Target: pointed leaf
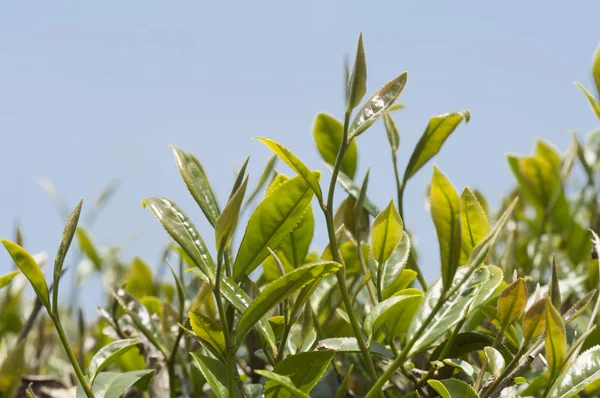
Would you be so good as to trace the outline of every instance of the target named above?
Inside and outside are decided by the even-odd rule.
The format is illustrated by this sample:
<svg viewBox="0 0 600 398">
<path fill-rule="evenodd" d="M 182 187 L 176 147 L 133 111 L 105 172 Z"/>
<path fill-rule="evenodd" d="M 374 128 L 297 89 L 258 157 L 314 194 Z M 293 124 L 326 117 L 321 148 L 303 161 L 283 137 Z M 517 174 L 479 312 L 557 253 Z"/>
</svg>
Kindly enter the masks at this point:
<svg viewBox="0 0 600 398">
<path fill-rule="evenodd" d="M 408 278 L 413 272 L 415 277 L 417 272 L 410 270 L 406 270 L 404 269 L 409 257 L 411 246 L 409 235 L 404 230 L 403 233 L 402 239 L 395 250 L 383 264 L 379 266 L 378 275 L 377 274 L 378 284 L 382 292 L 382 297 L 387 298 L 398 291 L 408 286 L 412 280 L 410 278 L 407 283 L 398 283 L 405 270 L 406 271 L 405 278 Z"/>
<path fill-rule="evenodd" d="M 207 219 L 214 228 L 220 213 L 217 201 L 207 176 L 201 164 L 193 154 L 185 152 L 177 147 L 173 146 L 172 147 L 179 171 L 188 189 L 192 196 L 198 204 Z"/>
<path fill-rule="evenodd" d="M 0 276 L 0 289 L 6 286 L 11 282 L 13 278 L 21 272 L 20 270 L 15 270 L 4 275 Z"/>
<path fill-rule="evenodd" d="M 316 351 L 304 352 L 293 355 L 288 355 L 284 360 L 277 364 L 273 370 L 274 373 L 288 377 L 296 388 L 308 394 L 317 383 L 323 375 L 334 356 L 335 351 L 331 350 L 324 350 L 322 351 Z M 293 396 L 282 389 L 282 386 L 270 380 L 265 383 L 265 397 L 289 397 Z"/>
<path fill-rule="evenodd" d="M 252 202 L 268 181 L 269 177 L 273 174 L 275 165 L 278 158 L 277 155 L 272 155 L 268 160 L 263 171 L 259 179 L 259 181 L 254 191 L 252 192 L 247 200 L 246 205 Z"/>
<path fill-rule="evenodd" d="M 525 282 L 521 277 L 519 279 L 507 286 L 501 293 L 498 302 L 497 309 L 499 324 L 505 328 L 511 325 L 519 319 L 525 310 L 527 303 L 528 292 Z"/>
<path fill-rule="evenodd" d="M 546 297 L 546 332 L 545 343 L 546 357 L 550 371 L 551 377 L 556 376 L 559 374 L 565 358 L 567 345 L 565 325 L 560 314 L 552 304 L 550 298 Z"/>
<path fill-rule="evenodd" d="M 403 222 L 392 200 L 388 205 L 375 219 L 373 223 L 371 235 L 372 248 L 371 250 L 374 257 L 379 264 L 383 265 L 398 246 L 403 236 Z"/>
<path fill-rule="evenodd" d="M 600 96 L 600 46 L 599 44 L 594 55 L 594 58 L 592 62 L 592 76 L 596 86 L 598 96 Z"/>
<path fill-rule="evenodd" d="M 315 222 L 311 204 L 309 206 L 297 226 L 281 243 L 279 247 L 289 262 L 296 267 L 303 265 L 308 254 L 313 237 Z"/>
<path fill-rule="evenodd" d="M 362 37 L 362 33 L 360 33 L 354 65 L 351 73 L 348 79 L 346 96 L 347 100 L 346 109 L 349 111 L 359 105 L 366 92 L 367 69 Z"/>
<path fill-rule="evenodd" d="M 578 82 L 575 82 L 575 85 L 583 92 L 587 99 L 589 104 L 597 118 L 600 119 L 600 103 L 593 96 L 583 85 Z"/>
<path fill-rule="evenodd" d="M 114 341 L 104 346 L 93 355 L 88 368 L 88 373 L 90 377 L 90 383 L 93 383 L 96 376 L 128 351 L 132 349 L 142 342 L 142 340 L 137 338 L 132 339 L 126 339 Z"/>
<path fill-rule="evenodd" d="M 234 233 L 236 230 L 241 208 L 246 190 L 248 179 L 246 176 L 246 178 L 240 187 L 233 194 L 227 203 L 223 211 L 219 217 L 215 226 L 215 241 L 217 250 L 221 250 L 229 245 Z"/>
<path fill-rule="evenodd" d="M 463 191 L 461 195 L 461 222 L 462 244 L 462 249 L 460 263 L 465 264 L 468 260 L 469 256 L 473 249 L 489 232 L 490 228 L 488 219 L 482 207 L 476 197 L 467 186 Z"/>
<path fill-rule="evenodd" d="M 100 271 L 102 267 L 102 260 L 86 229 L 82 227 L 77 227 L 76 231 L 80 249 L 88 258 L 93 264 L 96 271 Z"/>
<path fill-rule="evenodd" d="M 120 397 L 131 387 L 135 386 L 143 389 L 147 387 L 156 371 L 155 369 L 149 369 L 145 370 L 137 370 L 124 373 L 108 372 L 100 373 L 96 378 L 92 387 L 95 398 L 107 398 Z M 77 396 L 84 396 L 86 395 L 78 392 Z"/>
<path fill-rule="evenodd" d="M 444 287 L 448 287 L 451 283 L 459 263 L 461 251 L 461 208 L 459 196 L 451 182 L 435 166 L 431 187 L 430 197 L 432 217 L 435 225 L 440 247 L 440 251 L 442 268 L 442 278 Z"/>
<path fill-rule="evenodd" d="M 82 198 L 70 215 L 68 220 L 64 228 L 61 241 L 55 260 L 53 275 L 54 276 L 53 283 L 54 286 L 53 291 L 53 303 L 56 305 L 59 288 L 59 284 L 62 274 L 64 261 L 70 246 L 76 230 L 82 207 L 83 200 Z M 55 312 L 59 308 L 53 308 Z"/>
<path fill-rule="evenodd" d="M 338 270 L 341 266 L 335 262 L 327 261 L 323 261 L 305 265 L 285 275 L 266 286 L 260 294 L 242 315 L 237 325 L 236 332 L 236 344 L 241 344 L 245 336 L 259 319 L 263 318 L 270 310 L 291 295 L 306 285 Z"/>
<path fill-rule="evenodd" d="M 235 260 L 233 276 L 235 281 L 241 280 L 242 276 L 251 272 L 268 257 L 268 247 L 275 249 L 296 226 L 303 216 L 313 197 L 313 192 L 302 176 L 296 176 L 282 184 L 262 201 L 251 216 Z M 318 180 L 320 175 L 317 171 L 311 174 Z"/>
<path fill-rule="evenodd" d="M 439 152 L 444 142 L 456 128 L 463 119 L 467 124 L 470 119 L 470 112 L 466 110 L 463 111 L 448 113 L 432 117 L 429 122 L 428 125 L 416 146 L 412 154 L 404 174 L 404 182 L 408 181 L 414 174 L 434 156 Z"/>
<path fill-rule="evenodd" d="M 429 380 L 428 383 L 442 398 L 478 398 L 479 396 L 471 386 L 460 380 L 456 379 L 446 379 L 444 380 Z"/>
<path fill-rule="evenodd" d="M 558 377 L 551 387 L 547 396 L 550 398 L 569 398 L 577 396 L 579 392 L 589 385 L 600 380 L 600 346 L 594 346 L 594 347 L 578 356 L 576 360 Z"/>
<path fill-rule="evenodd" d="M 1 242 L 23 274 L 27 277 L 41 303 L 48 309 L 50 309 L 49 292 L 44 275 L 33 257 L 23 248 L 15 243 L 4 239 L 0 239 Z"/>
<path fill-rule="evenodd" d="M 383 291 L 383 299 L 387 299 L 393 295 L 397 292 L 405 289 L 410 286 L 417 276 L 417 272 L 413 270 L 407 269 L 402 269 L 395 281 L 388 287 Z M 388 261 L 394 258 L 394 254 L 393 254 Z M 405 258 L 408 259 L 408 256 Z"/>
<path fill-rule="evenodd" d="M 546 299 L 539 299 L 526 312 L 522 322 L 523 333 L 525 344 L 527 344 L 543 333 L 546 327 L 546 315 L 545 311 L 546 303 Z"/>
<path fill-rule="evenodd" d="M 202 374 L 211 388 L 212 392 L 216 398 L 229 398 L 230 396 L 228 385 L 227 370 L 224 364 L 217 360 L 207 356 L 190 353 L 198 365 Z M 234 393 L 234 397 L 240 397 L 241 393 L 237 389 Z"/>
<path fill-rule="evenodd" d="M 398 151 L 400 143 L 400 138 L 398 130 L 395 123 L 390 114 L 386 112 L 383 116 L 385 126 L 388 140 L 391 150 L 394 154 Z"/>
</svg>

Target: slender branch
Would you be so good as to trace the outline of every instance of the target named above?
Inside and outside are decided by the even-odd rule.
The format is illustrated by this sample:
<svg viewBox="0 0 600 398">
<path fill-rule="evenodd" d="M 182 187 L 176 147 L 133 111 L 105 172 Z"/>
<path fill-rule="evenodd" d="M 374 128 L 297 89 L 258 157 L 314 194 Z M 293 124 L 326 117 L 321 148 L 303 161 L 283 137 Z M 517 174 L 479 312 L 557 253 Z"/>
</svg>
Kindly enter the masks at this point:
<svg viewBox="0 0 600 398">
<path fill-rule="evenodd" d="M 235 359 L 234 345 L 232 339 L 225 309 L 220 290 L 223 265 L 224 250 L 219 250 L 218 257 L 217 272 L 214 289 L 214 293 L 217 304 L 219 315 L 223 329 L 226 346 L 227 377 L 228 381 L 229 398 L 235 398 L 236 383 L 235 379 L 235 375 L 237 367 Z"/>
</svg>

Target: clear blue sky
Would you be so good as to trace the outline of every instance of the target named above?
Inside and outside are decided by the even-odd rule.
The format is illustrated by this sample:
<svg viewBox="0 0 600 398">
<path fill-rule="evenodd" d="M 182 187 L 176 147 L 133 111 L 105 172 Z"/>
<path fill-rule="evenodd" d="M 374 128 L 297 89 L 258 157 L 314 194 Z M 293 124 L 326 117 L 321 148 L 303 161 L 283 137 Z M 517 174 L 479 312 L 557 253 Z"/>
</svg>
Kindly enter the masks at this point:
<svg viewBox="0 0 600 398">
<path fill-rule="evenodd" d="M 342 78 L 343 55 L 354 52 L 358 33 L 363 30 L 368 67 L 368 92 L 372 92 L 401 71 L 408 70 L 408 83 L 400 101 L 408 106 L 395 117 L 401 134 L 400 162 L 402 169 L 431 115 L 468 108 L 472 113 L 472 122 L 459 128 L 433 162 L 428 164 L 409 184 L 406 201 L 406 224 L 417 234 L 422 266 L 430 281 L 439 274 L 438 246 L 430 217 L 424 206 L 425 190 L 435 162 L 461 190 L 464 185 L 482 189 L 495 206 L 513 182 L 505 157 L 507 152 L 529 153 L 537 136 L 552 141 L 564 150 L 568 143 L 567 129 L 577 130 L 583 138 L 597 123 L 585 100 L 572 81 L 579 80 L 591 88 L 590 63 L 600 37 L 597 27 L 600 2 L 500 2 L 338 2 L 231 2 L 227 6 L 206 1 L 182 2 L 133 1 L 57 2 L 4 2 L 0 8 L 0 167 L 3 179 L 0 189 L 0 236 L 12 238 L 15 219 L 20 219 L 25 232 L 26 247 L 33 252 L 45 250 L 53 256 L 60 239 L 62 222 L 36 179 L 43 176 L 53 181 L 72 207 L 84 196 L 88 208 L 102 186 L 115 177 L 123 184 L 92 230 L 99 246 L 118 243 L 133 231 L 143 234 L 124 255 L 130 259 L 135 253 L 154 264 L 168 236 L 148 211 L 141 211 L 141 199 L 148 196 L 170 196 L 188 212 L 209 242 L 213 235 L 178 175 L 168 144 L 175 144 L 196 154 L 207 170 L 219 198 L 225 200 L 233 180 L 233 171 L 251 154 L 250 172 L 255 182 L 269 154 L 261 144 L 249 139 L 260 134 L 283 142 L 311 167 L 323 168 L 310 134 L 314 116 L 321 110 L 340 117 L 343 109 Z M 359 138 L 359 178 L 371 166 L 370 196 L 382 207 L 394 194 L 393 175 L 383 126 L 379 123 Z M 86 293 L 86 306 L 99 303 L 100 293 L 98 287 Z M 315 236 L 314 249 L 320 251 L 326 240 L 322 229 Z M 1 255 L 0 274 L 9 270 L 9 255 Z"/>
</svg>

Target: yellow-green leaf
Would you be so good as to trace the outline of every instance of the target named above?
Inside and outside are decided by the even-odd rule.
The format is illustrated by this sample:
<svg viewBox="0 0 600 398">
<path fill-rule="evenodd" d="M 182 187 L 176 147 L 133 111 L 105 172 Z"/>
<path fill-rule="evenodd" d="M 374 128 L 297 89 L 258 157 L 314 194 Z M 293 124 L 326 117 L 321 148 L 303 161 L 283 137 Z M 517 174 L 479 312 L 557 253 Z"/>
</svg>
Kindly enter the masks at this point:
<svg viewBox="0 0 600 398">
<path fill-rule="evenodd" d="M 242 184 L 230 198 L 218 219 L 215 228 L 215 241 L 217 250 L 221 250 L 228 246 L 237 227 L 241 208 L 245 194 L 248 181 L 248 177 L 246 177 Z"/>
<path fill-rule="evenodd" d="M 367 338 L 371 339 L 374 333 L 379 329 L 384 326 L 386 327 L 386 334 L 389 338 L 398 337 L 406 331 L 411 321 L 423 298 L 423 292 L 416 289 L 407 289 L 379 303 L 372 308 L 367 315 L 364 322 L 364 330 Z"/>
<path fill-rule="evenodd" d="M 0 276 L 0 289 L 8 285 L 12 281 L 14 277 L 20 273 L 20 270 L 15 270 L 4 275 Z"/>
<path fill-rule="evenodd" d="M 552 377 L 557 376 L 560 372 L 565 358 L 567 346 L 565 325 L 561 316 L 557 309 L 553 305 L 549 297 L 546 297 L 546 330 L 545 343 L 546 357 L 549 369 Z"/>
<path fill-rule="evenodd" d="M 325 162 L 331 165 L 335 164 L 338 152 L 342 142 L 343 136 L 343 127 L 342 123 L 330 115 L 323 113 L 319 113 L 315 119 L 313 127 L 313 135 L 318 151 Z M 354 178 L 357 166 L 358 151 L 356 142 L 350 142 L 347 149 L 341 164 L 340 170 L 350 178 Z"/>
<path fill-rule="evenodd" d="M 589 104 L 597 118 L 600 119 L 600 104 L 597 99 L 593 97 L 593 96 L 581 83 L 577 82 L 575 82 L 576 86 L 581 89 L 581 90 L 584 94 L 588 100 Z"/>
<path fill-rule="evenodd" d="M 527 344 L 540 335 L 546 329 L 546 317 L 545 313 L 546 299 L 540 299 L 533 304 L 526 312 L 522 322 L 523 334 L 525 342 L 524 344 Z"/>
<path fill-rule="evenodd" d="M 80 249 L 89 259 L 93 264 L 96 270 L 96 271 L 100 271 L 102 266 L 102 260 L 100 256 L 87 231 L 82 227 L 77 227 L 77 231 L 76 231 L 79 243 Z"/>
<path fill-rule="evenodd" d="M 497 312 L 500 325 L 506 328 L 518 320 L 525 310 L 527 303 L 528 292 L 525 282 L 521 277 L 519 279 L 510 284 L 502 291 L 498 300 Z"/>
<path fill-rule="evenodd" d="M 392 200 L 385 209 L 380 212 L 374 220 L 371 232 L 372 254 L 376 261 L 381 265 L 388 259 L 401 242 L 403 235 L 403 222 Z"/>
<path fill-rule="evenodd" d="M 460 199 L 454 187 L 444 174 L 440 172 L 438 168 L 434 166 L 434 172 L 432 181 L 430 194 L 431 212 L 439 242 L 442 268 L 442 278 L 444 287 L 448 287 L 451 283 L 454 276 L 459 265 L 461 250 L 461 210 Z"/>
<path fill-rule="evenodd" d="M 592 62 L 592 76 L 596 86 L 598 96 L 600 97 L 600 45 L 598 45 Z"/>
<path fill-rule="evenodd" d="M 360 33 L 354 65 L 347 82 L 347 91 L 346 95 L 347 101 L 346 109 L 349 111 L 358 105 L 366 93 L 367 69 L 362 37 L 362 33 Z"/>
<path fill-rule="evenodd" d="M 50 309 L 49 293 L 45 278 L 40 268 L 34 259 L 25 249 L 13 242 L 1 238 L 0 241 L 4 246 L 14 261 L 21 271 L 27 278 L 30 282 L 37 296 L 42 304 L 48 309 Z"/>
<path fill-rule="evenodd" d="M 429 380 L 428 383 L 442 398 L 478 398 L 478 395 L 472 387 L 468 384 L 460 380 L 449 378 L 451 379 L 439 380 Z"/>
<path fill-rule="evenodd" d="M 189 315 L 191 325 L 195 335 L 210 345 L 219 352 L 224 355 L 226 348 L 225 338 L 221 326 L 213 320 L 199 313 L 190 312 Z"/>
<path fill-rule="evenodd" d="M 152 271 L 151 269 L 142 259 L 135 257 L 129 269 L 128 275 L 126 279 L 126 290 L 138 299 L 145 296 L 151 296 L 155 294 Z"/>
<path fill-rule="evenodd" d="M 385 126 L 388 140 L 391 149 L 394 154 L 398 151 L 400 143 L 400 138 L 398 130 L 394 121 L 387 111 L 383 116 Z"/>
<path fill-rule="evenodd" d="M 460 260 L 461 265 L 466 263 L 473 249 L 488 233 L 490 229 L 489 223 L 486 214 L 476 197 L 467 186 L 461 194 L 461 221 L 462 243 L 462 248 Z"/>
<path fill-rule="evenodd" d="M 411 246 L 409 235 L 404 230 L 402 239 L 397 247 L 383 264 L 378 264 L 377 279 L 377 284 L 383 298 L 389 297 L 398 291 L 408 286 L 412 280 L 411 276 L 413 272 L 416 277 L 416 272 L 405 269 L 410 254 Z M 402 280 L 401 275 L 408 279 Z"/>
<path fill-rule="evenodd" d="M 296 267 L 303 265 L 308 254 L 314 233 L 314 226 L 315 222 L 311 204 L 310 204 L 305 213 L 295 229 L 281 242 L 280 249 L 284 254 L 287 260 Z"/>
</svg>

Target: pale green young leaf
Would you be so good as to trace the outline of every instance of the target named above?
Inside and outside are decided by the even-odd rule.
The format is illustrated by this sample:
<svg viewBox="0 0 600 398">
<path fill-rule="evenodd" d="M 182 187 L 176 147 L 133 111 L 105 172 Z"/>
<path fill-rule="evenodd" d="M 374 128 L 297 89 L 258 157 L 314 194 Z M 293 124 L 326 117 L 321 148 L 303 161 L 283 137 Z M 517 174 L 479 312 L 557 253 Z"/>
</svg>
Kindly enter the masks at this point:
<svg viewBox="0 0 600 398">
<path fill-rule="evenodd" d="M 167 232 L 181 247 L 192 260 L 208 277 L 211 282 L 214 281 L 216 267 L 211 255 L 197 229 L 187 216 L 174 202 L 167 198 L 161 197 L 153 197 L 141 201 L 144 209 L 147 205 Z"/>
<path fill-rule="evenodd" d="M 546 303 L 546 299 L 541 299 L 532 304 L 531 307 L 526 312 L 523 318 L 522 323 L 523 334 L 524 340 L 524 344 L 527 344 L 543 333 L 546 328 L 546 316 L 545 311 Z"/>
<path fill-rule="evenodd" d="M 501 326 L 506 328 L 511 325 L 519 319 L 525 310 L 527 304 L 528 294 L 527 287 L 523 279 L 519 278 L 504 289 L 500 294 L 498 301 L 497 309 L 498 319 Z"/>
<path fill-rule="evenodd" d="M 371 232 L 371 251 L 374 258 L 382 267 L 385 262 L 399 245 L 403 237 L 403 222 L 392 200 L 385 209 L 380 212 L 374 220 Z"/>
<path fill-rule="evenodd" d="M 598 96 L 600 97 L 600 44 L 599 44 L 595 52 L 594 57 L 592 63 L 592 76 L 596 86 Z"/>
<path fill-rule="evenodd" d="M 222 328 L 218 323 L 206 316 L 200 313 L 189 312 L 190 324 L 195 335 L 209 344 L 219 352 L 224 355 L 226 350 L 226 346 L 224 334 Z"/>
<path fill-rule="evenodd" d="M 463 111 L 448 113 L 432 117 L 429 122 L 423 134 L 414 149 L 404 173 L 404 182 L 408 181 L 414 174 L 434 156 L 439 152 L 444 142 L 464 119 L 467 124 L 470 119 L 470 112 L 466 110 Z"/>
<path fill-rule="evenodd" d="M 26 370 L 25 351 L 26 341 L 24 338 L 8 351 L 0 366 L 0 396 L 9 397 L 14 397 L 18 388 L 20 385 L 23 374 Z"/>
<path fill-rule="evenodd" d="M 490 346 L 484 348 L 484 351 L 490 371 L 494 378 L 498 378 L 503 370 L 505 366 L 505 362 L 504 358 L 500 352 L 496 349 Z"/>
<path fill-rule="evenodd" d="M 569 398 L 578 396 L 578 393 L 588 386 L 600 380 L 600 346 L 597 345 L 579 355 L 571 365 L 558 377 L 551 387 L 547 396 L 550 398 Z"/>
<path fill-rule="evenodd" d="M 546 330 L 545 343 L 546 357 L 552 378 L 556 376 L 560 373 L 566 354 L 567 345 L 565 325 L 560 314 L 553 305 L 549 297 L 546 297 L 546 307 L 545 311 L 546 321 Z"/>
<path fill-rule="evenodd" d="M 343 127 L 342 123 L 330 115 L 323 113 L 319 113 L 315 119 L 313 127 L 313 135 L 318 151 L 325 162 L 330 165 L 334 165 L 336 161 L 339 149 L 342 143 L 343 137 Z M 340 170 L 352 179 L 354 178 L 357 166 L 358 149 L 356 142 L 349 142 L 347 149 L 341 164 Z"/>
<path fill-rule="evenodd" d="M 553 145 L 540 139 L 537 139 L 535 147 L 535 154 L 543 158 L 550 163 L 555 170 L 559 170 L 561 166 L 562 161 L 561 156 L 558 149 Z"/>
<path fill-rule="evenodd" d="M 98 375 L 94 381 L 92 388 L 95 398 L 106 398 L 121 397 L 129 388 L 134 387 L 140 388 L 142 390 L 147 388 L 156 371 L 155 369 L 147 369 L 143 370 L 136 370 L 123 373 L 111 372 L 103 372 Z M 77 397 L 85 395 L 79 386 Z"/>
<path fill-rule="evenodd" d="M 399 244 L 386 261 L 378 266 L 377 283 L 383 298 L 389 297 L 396 292 L 407 286 L 399 287 L 398 281 L 403 273 L 405 265 L 407 264 L 410 253 L 411 245 L 409 236 L 404 230 L 403 233 L 402 238 Z M 404 274 L 406 278 L 410 274 Z"/>
<path fill-rule="evenodd" d="M 97 375 L 123 355 L 135 347 L 143 341 L 137 337 L 133 339 L 126 339 L 114 341 L 104 346 L 96 352 L 90 361 L 88 368 L 88 374 L 90 378 L 90 383 L 93 383 Z"/>
<path fill-rule="evenodd" d="M 451 379 L 439 380 L 429 380 L 428 383 L 442 398 L 478 398 L 479 396 L 472 387 L 468 384 L 460 380 L 449 378 Z"/>
<path fill-rule="evenodd" d="M 462 247 L 460 261 L 461 264 L 466 264 L 473 249 L 489 232 L 490 228 L 486 214 L 476 197 L 467 186 L 461 194 L 461 219 Z"/>
<path fill-rule="evenodd" d="M 274 168 L 278 157 L 274 154 L 269 158 L 261 175 L 257 184 L 256 188 L 252 192 L 248 198 L 246 202 L 246 206 L 254 200 L 255 198 L 263 188 L 268 181 L 269 177 L 274 173 Z"/>
<path fill-rule="evenodd" d="M 275 249 L 295 228 L 303 216 L 311 202 L 314 193 L 303 177 L 297 176 L 282 184 L 262 201 L 251 216 L 235 260 L 233 272 L 233 279 L 237 281 L 241 280 L 242 276 L 249 273 L 262 263 L 268 255 L 268 247 Z M 320 176 L 320 172 L 312 172 L 312 176 L 318 180 Z"/>
<path fill-rule="evenodd" d="M 85 255 L 93 264 L 96 271 L 100 271 L 102 267 L 102 260 L 86 229 L 82 227 L 77 227 L 76 233 L 78 238 L 79 244 L 80 249 Z"/>
<path fill-rule="evenodd" d="M 388 338 L 398 337 L 406 331 L 411 321 L 423 298 L 423 292 L 416 289 L 408 289 L 401 291 L 395 295 L 377 304 L 370 310 L 365 319 L 363 327 L 367 338 L 371 339 L 374 333 L 382 327 L 386 327 L 385 331 Z"/>
<path fill-rule="evenodd" d="M 217 250 L 221 250 L 229 245 L 230 242 L 237 227 L 241 208 L 245 194 L 248 181 L 248 177 L 246 177 L 240 187 L 233 193 L 219 217 L 215 226 L 215 241 Z"/>
<path fill-rule="evenodd" d="M 435 167 L 432 181 L 430 194 L 431 212 L 439 242 L 442 271 L 442 278 L 445 289 L 451 284 L 459 264 L 461 249 L 461 206 L 460 199 L 454 187 L 444 174 L 441 173 L 437 167 Z"/>
<path fill-rule="evenodd" d="M 267 138 L 257 137 L 256 139 L 266 146 L 280 158 L 306 182 L 317 196 L 317 198 L 322 199 L 322 191 L 319 183 L 320 179 L 320 173 L 315 171 L 311 171 L 297 156 L 281 144 L 273 140 Z"/>
<path fill-rule="evenodd" d="M 10 272 L 1 276 L 0 277 L 0 289 L 7 286 L 13 279 L 16 276 L 21 272 L 20 270 L 17 270 Z"/>
<path fill-rule="evenodd" d="M 60 244 L 55 259 L 53 274 L 53 306 L 57 304 L 57 299 L 59 288 L 59 283 L 62 275 L 63 265 L 66 256 L 76 231 L 80 215 L 83 202 L 82 198 L 71 213 L 64 228 Z M 53 308 L 54 312 L 58 310 L 58 308 Z"/>
<path fill-rule="evenodd" d="M 579 82 L 575 82 L 575 85 L 583 92 L 587 99 L 589 104 L 597 118 L 600 119 L 600 104 L 596 98 L 581 84 Z"/>
<path fill-rule="evenodd" d="M 150 296 L 155 294 L 155 287 L 153 281 L 153 277 L 152 270 L 148 264 L 138 257 L 135 257 L 130 265 L 126 279 L 126 287 L 127 291 L 137 298 L 139 299 L 145 296 Z"/>
<path fill-rule="evenodd" d="M 213 358 L 191 352 L 190 354 L 194 359 L 206 381 L 210 386 L 215 398 L 229 398 L 231 395 L 228 387 L 227 370 L 225 364 Z M 237 398 L 241 397 L 240 391 L 236 389 L 232 395 Z"/>
<path fill-rule="evenodd" d="M 382 116 L 389 108 L 393 106 L 402 92 L 406 84 L 407 78 L 407 72 L 404 72 L 386 84 L 371 97 L 366 102 L 363 106 L 357 113 L 349 128 L 348 135 L 350 141 L 364 132 Z"/>
<path fill-rule="evenodd" d="M 308 394 L 322 377 L 334 356 L 335 351 L 331 350 L 325 350 L 321 351 L 315 351 L 303 352 L 293 355 L 289 355 L 274 367 L 273 372 L 280 375 L 288 377 L 295 387 L 301 391 Z M 281 385 L 279 385 L 271 380 L 268 380 L 265 385 L 265 397 L 279 397 L 283 398 L 292 397 L 293 395 L 282 389 Z"/>
<path fill-rule="evenodd" d="M 214 227 L 219 216 L 220 212 L 216 198 L 211 186 L 208 178 L 202 166 L 196 157 L 190 153 L 185 152 L 177 147 L 172 146 L 178 169 L 189 191 L 201 209 L 210 224 Z"/>
<path fill-rule="evenodd" d="M 396 125 L 394 121 L 387 111 L 383 116 L 384 123 L 386 131 L 389 144 L 392 152 L 395 153 L 398 151 L 400 143 L 400 136 Z"/>
<path fill-rule="evenodd" d="M 249 155 L 245 160 L 242 166 L 237 172 L 237 174 L 229 196 L 228 200 L 232 200 L 231 199 L 236 192 L 241 186 L 246 176 L 246 170 L 250 159 Z"/>
<path fill-rule="evenodd" d="M 349 111 L 359 105 L 366 92 L 367 69 L 362 37 L 362 32 L 360 32 L 355 60 L 353 68 L 347 81 L 347 90 L 346 97 L 347 99 L 346 110 Z"/>
<path fill-rule="evenodd" d="M 296 267 L 304 264 L 310 248 L 314 233 L 315 220 L 312 207 L 310 204 L 296 228 L 280 243 L 279 247 L 289 262 Z"/>
<path fill-rule="evenodd" d="M 44 275 L 33 257 L 23 248 L 15 243 L 1 238 L 0 241 L 8 252 L 16 264 L 29 281 L 41 303 L 49 310 L 51 309 L 48 289 Z"/>
<path fill-rule="evenodd" d="M 508 161 L 512 171 L 519 183 L 520 189 L 524 196 L 534 205 L 543 210 L 547 208 L 557 191 L 560 189 L 561 183 L 559 174 L 550 161 L 545 158 L 540 156 L 524 157 L 508 156 Z"/>
<path fill-rule="evenodd" d="M 262 291 L 243 313 L 237 325 L 236 332 L 236 344 L 241 344 L 245 336 L 255 324 L 259 320 L 265 316 L 271 309 L 304 286 L 327 275 L 337 271 L 341 267 L 337 263 L 329 261 L 323 261 L 305 265 L 296 269 L 267 285 Z"/>
<path fill-rule="evenodd" d="M 280 375 L 276 373 L 265 370 L 256 370 L 255 372 L 273 382 L 273 384 L 280 386 L 293 397 L 304 398 L 311 398 L 308 394 L 298 389 L 292 382 L 289 377 Z"/>
<path fill-rule="evenodd" d="M 417 276 L 417 272 L 416 271 L 404 268 L 399 274 L 395 280 L 383 291 L 383 299 L 387 299 L 397 292 L 406 288 L 414 281 Z M 394 256 L 394 253 L 390 258 L 391 260 Z"/>
</svg>

